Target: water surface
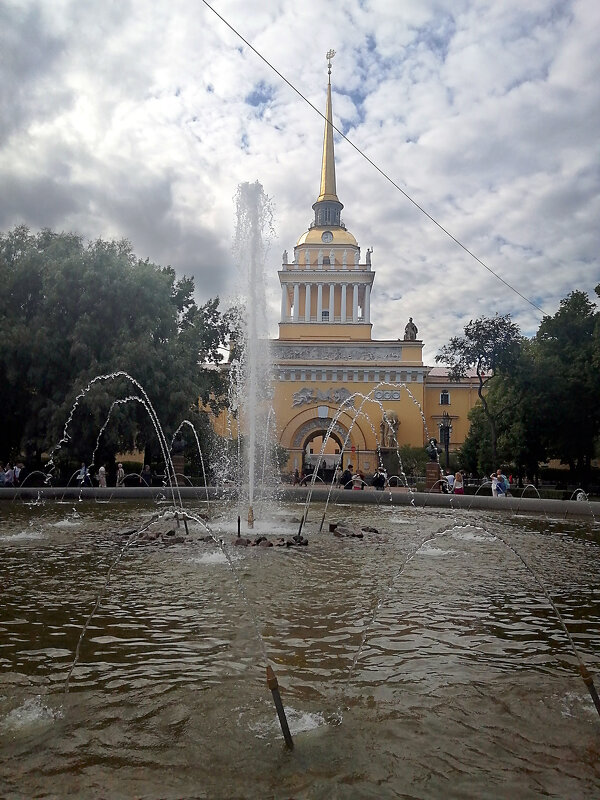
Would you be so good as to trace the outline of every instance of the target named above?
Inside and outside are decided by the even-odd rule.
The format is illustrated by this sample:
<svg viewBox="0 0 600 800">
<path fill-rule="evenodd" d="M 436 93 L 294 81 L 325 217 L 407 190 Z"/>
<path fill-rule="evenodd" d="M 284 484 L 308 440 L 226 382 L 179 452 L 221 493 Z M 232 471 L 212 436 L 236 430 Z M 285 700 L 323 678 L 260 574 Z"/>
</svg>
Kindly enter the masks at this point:
<svg viewBox="0 0 600 800">
<path fill-rule="evenodd" d="M 600 721 L 578 672 L 575 655 L 539 585 L 518 558 L 494 535 L 499 532 L 535 570 L 560 610 L 581 657 L 592 674 L 600 673 L 600 538 L 597 527 L 582 522 L 397 507 L 329 507 L 328 516 L 378 528 L 361 539 L 340 539 L 318 530 L 323 507 L 312 508 L 305 531 L 311 543 L 305 548 L 229 548 L 236 576 L 218 545 L 200 541 L 201 526 L 190 526 L 190 541 L 176 545 L 138 544 L 125 550 L 85 635 L 66 697 L 63 692 L 81 630 L 130 531 L 146 522 L 157 509 L 148 505 L 87 503 L 26 506 L 3 504 L 0 537 L 0 757 L 0 796 L 8 798 L 397 798 L 595 798 L 600 796 Z M 265 677 L 265 663 L 257 629 L 276 672 L 295 743 L 293 753 L 285 750 Z M 254 534 L 296 533 L 301 506 L 259 511 Z M 214 512 L 213 529 L 228 545 L 235 536 L 235 514 Z"/>
</svg>

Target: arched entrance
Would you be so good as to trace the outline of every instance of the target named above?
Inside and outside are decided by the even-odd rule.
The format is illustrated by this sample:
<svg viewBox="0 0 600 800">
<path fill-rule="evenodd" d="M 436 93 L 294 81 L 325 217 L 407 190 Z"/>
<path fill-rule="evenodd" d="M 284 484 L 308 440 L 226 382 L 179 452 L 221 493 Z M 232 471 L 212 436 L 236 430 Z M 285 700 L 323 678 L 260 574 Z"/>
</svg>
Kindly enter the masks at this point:
<svg viewBox="0 0 600 800">
<path fill-rule="evenodd" d="M 338 432 L 332 431 L 323 448 L 327 432 L 327 428 L 321 427 L 321 429 L 317 428 L 306 435 L 301 443 L 302 463 L 302 469 L 305 474 L 311 474 L 317 468 L 320 479 L 330 482 L 335 470 L 336 465 L 340 463 L 342 458 L 342 451 L 345 437 L 341 436 Z M 322 449 L 324 453 L 320 456 Z"/>
<path fill-rule="evenodd" d="M 289 437 L 288 447 L 291 457 L 291 465 L 293 469 L 302 469 L 311 473 L 316 466 L 323 441 L 333 421 L 329 418 L 311 417 L 302 421 L 292 430 L 287 430 Z M 324 480 L 331 479 L 335 467 L 339 462 L 343 468 L 350 462 L 356 463 L 356 453 L 366 452 L 366 444 L 363 432 L 357 424 L 353 425 L 351 435 L 345 424 L 337 420 L 331 429 L 324 453 L 322 472 Z M 346 450 L 342 452 L 345 443 Z"/>
</svg>

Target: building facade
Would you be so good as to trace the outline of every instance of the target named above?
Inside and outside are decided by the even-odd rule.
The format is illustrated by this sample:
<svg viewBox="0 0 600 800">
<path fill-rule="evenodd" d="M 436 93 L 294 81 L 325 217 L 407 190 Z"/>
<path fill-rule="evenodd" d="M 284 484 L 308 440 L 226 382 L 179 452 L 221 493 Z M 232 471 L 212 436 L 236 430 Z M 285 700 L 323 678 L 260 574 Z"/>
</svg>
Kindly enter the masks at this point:
<svg viewBox="0 0 600 800">
<path fill-rule="evenodd" d="M 290 257 L 284 250 L 280 272 L 281 306 L 278 338 L 271 343 L 274 371 L 273 401 L 279 442 L 289 453 L 288 471 L 306 469 L 315 464 L 326 437 L 324 456 L 326 468 L 350 463 L 367 475 L 403 444 L 423 448 L 431 437 L 443 443 L 445 430 L 450 429 L 450 452 L 460 447 L 468 431 L 468 412 L 477 400 L 477 380 L 472 378 L 458 383 L 449 383 L 446 370 L 423 365 L 422 346 L 417 327 L 410 317 L 397 340 L 372 340 L 371 299 L 375 276 L 370 248 L 364 253 L 340 216 L 343 205 L 337 197 L 332 118 L 331 81 L 327 87 L 325 130 L 319 195 L 313 206 L 314 218 L 308 229 L 300 236 Z"/>
</svg>

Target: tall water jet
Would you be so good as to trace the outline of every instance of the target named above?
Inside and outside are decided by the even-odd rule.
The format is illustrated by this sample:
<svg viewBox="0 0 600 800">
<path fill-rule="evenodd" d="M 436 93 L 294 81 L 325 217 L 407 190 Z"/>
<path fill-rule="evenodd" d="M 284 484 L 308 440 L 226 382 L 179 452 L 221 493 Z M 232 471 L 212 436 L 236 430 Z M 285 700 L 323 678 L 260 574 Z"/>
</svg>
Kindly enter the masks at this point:
<svg viewBox="0 0 600 800">
<path fill-rule="evenodd" d="M 252 528 L 254 521 L 254 504 L 258 470 L 257 465 L 268 461 L 260 455 L 270 446 L 265 437 L 268 432 L 268 413 L 270 398 L 270 363 L 267 338 L 268 334 L 265 294 L 264 266 L 269 238 L 272 231 L 272 211 L 270 202 L 263 190 L 262 185 L 258 182 L 240 184 L 236 198 L 237 219 L 234 246 L 234 252 L 240 274 L 242 297 L 238 307 L 242 312 L 239 316 L 238 345 L 237 362 L 233 371 L 236 400 L 238 428 L 238 438 L 242 433 L 245 438 L 245 475 L 237 477 L 240 487 L 247 487 L 248 527 Z M 259 443 L 258 436 L 260 431 L 263 435 Z"/>
</svg>

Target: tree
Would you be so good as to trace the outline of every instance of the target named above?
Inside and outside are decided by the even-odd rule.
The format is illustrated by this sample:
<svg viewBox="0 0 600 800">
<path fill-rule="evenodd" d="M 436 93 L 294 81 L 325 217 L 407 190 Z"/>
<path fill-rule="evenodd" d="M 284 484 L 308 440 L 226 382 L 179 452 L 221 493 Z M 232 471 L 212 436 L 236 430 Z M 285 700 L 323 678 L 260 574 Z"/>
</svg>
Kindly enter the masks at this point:
<svg viewBox="0 0 600 800">
<path fill-rule="evenodd" d="M 496 469 L 496 463 L 492 458 L 490 435 L 490 429 L 485 416 L 482 405 L 478 404 L 473 407 L 469 413 L 470 427 L 458 454 L 459 466 L 469 474 L 478 475 L 489 475 L 492 469 Z"/>
<path fill-rule="evenodd" d="M 498 449 L 500 457 L 506 464 L 513 464 L 520 481 L 525 474 L 531 479 L 537 479 L 539 462 L 547 459 L 547 450 L 543 434 L 544 420 L 542 413 L 545 383 L 536 361 L 533 343 L 525 339 L 518 358 L 512 367 L 510 373 L 498 375 L 487 398 L 495 409 L 498 431 Z"/>
<path fill-rule="evenodd" d="M 518 326 L 511 321 L 510 314 L 490 318 L 482 317 L 474 321 L 470 321 L 464 329 L 464 337 L 454 337 L 444 346 L 436 357 L 436 363 L 445 362 L 449 368 L 449 379 L 459 381 L 467 376 L 470 370 L 474 368 L 479 381 L 478 394 L 490 429 L 492 456 L 495 464 L 497 459 L 497 438 L 495 417 L 486 399 L 485 390 L 487 385 L 500 370 L 508 371 L 515 362 L 519 354 L 522 341 Z"/>
<path fill-rule="evenodd" d="M 0 237 L 0 307 L 6 333 L 0 352 L 0 377 L 6 390 L 0 433 L 0 451 L 6 458 L 24 454 L 39 465 L 43 451 L 47 453 L 60 438 L 75 401 L 75 410 L 69 429 L 69 457 L 87 459 L 98 445 L 101 458 L 108 458 L 119 450 L 141 448 L 156 440 L 156 432 L 138 388 L 123 376 L 95 383 L 87 394 L 76 401 L 78 394 L 97 376 L 125 371 L 145 388 L 162 426 L 172 431 L 200 397 L 207 402 L 212 395 L 221 393 L 219 371 L 202 369 L 202 364 L 220 362 L 219 346 L 224 342 L 225 329 L 216 298 L 199 307 L 193 299 L 194 286 L 192 278 L 177 280 L 173 269 L 137 259 L 127 241 L 84 243 L 80 236 L 44 230 L 35 235 L 23 225 Z M 138 399 L 113 406 L 114 400 L 130 396 Z M 96 437 L 110 414 L 110 420 L 99 442 Z"/>
<path fill-rule="evenodd" d="M 600 434 L 600 407 L 598 400 L 600 393 L 600 314 L 585 292 L 575 291 L 562 300 L 558 311 L 553 317 L 545 316 L 532 344 L 536 381 L 536 415 L 541 421 L 540 435 L 550 458 L 557 458 L 568 465 L 584 486 L 589 481 L 590 469 Z"/>
</svg>

